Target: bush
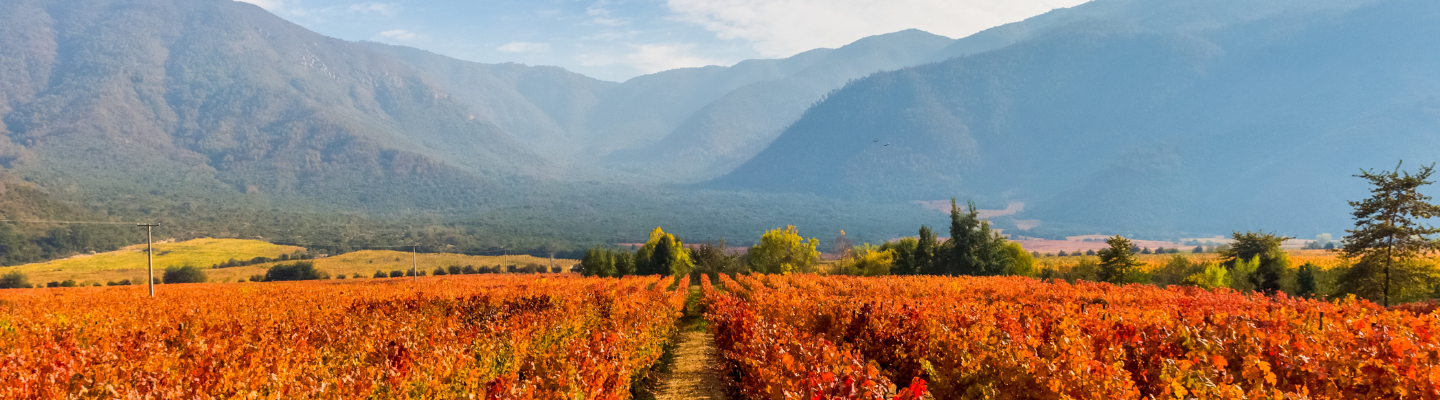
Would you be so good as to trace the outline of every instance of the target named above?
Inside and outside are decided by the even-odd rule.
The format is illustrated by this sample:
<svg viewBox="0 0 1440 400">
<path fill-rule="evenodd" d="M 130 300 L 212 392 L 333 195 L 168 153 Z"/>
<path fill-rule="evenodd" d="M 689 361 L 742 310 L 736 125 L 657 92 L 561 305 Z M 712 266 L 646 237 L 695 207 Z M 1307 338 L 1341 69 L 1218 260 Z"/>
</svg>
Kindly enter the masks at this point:
<svg viewBox="0 0 1440 400">
<path fill-rule="evenodd" d="M 480 272 L 472 265 L 467 265 L 461 270 L 465 274 L 475 274 Z"/>
<path fill-rule="evenodd" d="M 345 274 L 339 274 L 337 278 L 343 280 L 348 278 L 347 277 Z"/>
<path fill-rule="evenodd" d="M 389 273 L 389 277 L 394 278 L 406 276 L 406 273 L 398 270 L 394 270 Z"/>
<path fill-rule="evenodd" d="M 260 282 L 264 281 L 264 275 L 253 275 L 248 279 L 252 282 Z"/>
<path fill-rule="evenodd" d="M 382 271 L 377 270 L 373 276 L 371 277 L 376 278 L 385 278 L 389 277 L 389 275 Z"/>
<path fill-rule="evenodd" d="M 17 271 L 8 273 L 0 277 L 0 289 L 30 288 L 31 284 L 26 275 Z"/>
<path fill-rule="evenodd" d="M 457 265 L 453 265 L 448 267 L 447 268 L 447 272 L 451 275 L 459 275 L 463 273 L 463 271 L 461 267 Z"/>
<path fill-rule="evenodd" d="M 61 287 L 66 287 L 68 288 L 77 286 L 77 282 L 73 280 L 65 280 L 58 285 Z"/>
<path fill-rule="evenodd" d="M 208 280 L 207 276 L 202 269 L 192 266 L 187 265 L 179 267 L 167 267 L 163 274 L 163 280 L 168 283 L 202 283 Z"/>
<path fill-rule="evenodd" d="M 292 264 L 281 264 L 271 267 L 264 276 L 264 281 L 288 281 L 329 279 L 329 274 L 323 272 L 315 269 L 313 262 L 305 261 Z"/>
<path fill-rule="evenodd" d="M 437 267 L 433 272 L 433 275 L 438 276 L 448 275 L 449 274 L 446 269 L 441 267 Z"/>
</svg>

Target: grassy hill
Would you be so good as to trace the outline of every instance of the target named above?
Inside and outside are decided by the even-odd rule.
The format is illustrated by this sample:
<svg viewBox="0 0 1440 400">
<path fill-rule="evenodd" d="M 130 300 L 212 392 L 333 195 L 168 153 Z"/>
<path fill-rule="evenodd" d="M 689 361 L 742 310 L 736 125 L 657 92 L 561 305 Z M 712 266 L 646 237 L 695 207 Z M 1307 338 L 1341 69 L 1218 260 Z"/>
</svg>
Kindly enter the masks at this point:
<svg viewBox="0 0 1440 400">
<path fill-rule="evenodd" d="M 294 262 L 290 261 L 268 262 L 245 266 L 224 268 L 210 268 L 234 259 L 244 261 L 259 257 L 274 258 L 307 250 L 301 247 L 281 245 L 255 240 L 202 238 L 179 242 L 155 243 L 155 259 L 156 277 L 161 276 L 167 267 L 194 266 L 203 268 L 211 282 L 232 282 L 263 274 L 270 266 Z M 130 280 L 143 283 L 146 272 L 146 246 L 142 244 L 129 246 L 112 252 L 80 255 L 53 261 L 0 268 L 0 273 L 20 272 L 26 274 L 32 284 L 73 280 L 82 285 Z M 357 274 L 369 278 L 377 271 L 411 270 L 412 253 L 405 251 L 383 250 L 363 250 L 354 252 L 311 260 L 318 269 L 336 276 L 343 274 L 348 277 Z M 523 255 L 495 256 L 470 256 L 461 254 L 421 253 L 415 255 L 416 265 L 428 274 L 436 268 L 452 266 L 524 266 L 530 264 L 550 266 L 550 259 Z M 567 268 L 579 262 L 575 260 L 555 259 L 555 265 Z"/>
</svg>

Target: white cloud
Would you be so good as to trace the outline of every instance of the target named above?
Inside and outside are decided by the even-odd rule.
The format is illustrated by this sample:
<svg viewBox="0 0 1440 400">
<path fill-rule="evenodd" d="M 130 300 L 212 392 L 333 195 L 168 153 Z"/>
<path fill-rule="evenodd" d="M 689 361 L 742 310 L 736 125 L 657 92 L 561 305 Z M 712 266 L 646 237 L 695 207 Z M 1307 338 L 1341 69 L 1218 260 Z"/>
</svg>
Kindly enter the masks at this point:
<svg viewBox="0 0 1440 400">
<path fill-rule="evenodd" d="M 674 19 L 699 25 L 723 39 L 739 39 L 751 42 L 756 51 L 768 57 L 784 57 L 819 47 L 837 47 L 868 36 L 914 28 L 949 37 L 962 37 L 998 25 L 1016 21 L 1054 9 L 1082 4 L 1088 0 L 666 0 Z"/>
<path fill-rule="evenodd" d="M 394 29 L 380 32 L 378 36 L 400 41 L 408 41 L 418 39 L 421 35 L 404 29 Z"/>
<path fill-rule="evenodd" d="M 269 11 L 274 12 L 281 10 L 282 7 L 281 0 L 237 0 L 239 1 L 256 5 Z"/>
<path fill-rule="evenodd" d="M 349 12 L 365 14 L 377 14 L 383 16 L 394 16 L 398 12 L 398 8 L 395 4 L 389 3 L 383 3 L 368 2 L 364 3 L 351 4 L 347 9 Z"/>
<path fill-rule="evenodd" d="M 523 42 L 518 41 L 507 43 L 498 47 L 497 50 L 509 53 L 540 53 L 549 51 L 550 47 L 549 43 L 543 43 Z"/>
<path fill-rule="evenodd" d="M 629 66 L 645 74 L 681 68 L 697 67 L 723 64 L 719 61 L 693 54 L 695 44 L 642 44 L 631 46 L 630 52 L 619 56 L 600 54 L 582 55 L 576 58 L 583 66 L 608 66 L 620 64 Z"/>
</svg>

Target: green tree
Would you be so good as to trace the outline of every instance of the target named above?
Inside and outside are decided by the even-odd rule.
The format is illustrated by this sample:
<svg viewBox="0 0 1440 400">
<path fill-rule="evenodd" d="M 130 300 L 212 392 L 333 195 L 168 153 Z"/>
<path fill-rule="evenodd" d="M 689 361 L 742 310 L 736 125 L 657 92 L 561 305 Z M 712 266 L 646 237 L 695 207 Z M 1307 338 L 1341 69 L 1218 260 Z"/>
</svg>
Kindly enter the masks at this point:
<svg viewBox="0 0 1440 400">
<path fill-rule="evenodd" d="M 857 247 L 852 247 L 845 257 L 841 259 L 832 273 L 845 275 L 860 276 L 881 276 L 890 275 L 894 264 L 894 251 L 867 244 Z"/>
<path fill-rule="evenodd" d="M 880 251 L 892 251 L 894 255 L 894 259 L 892 269 L 892 273 L 898 275 L 916 275 L 921 272 L 920 265 L 917 261 L 917 250 L 919 241 L 915 238 L 909 237 L 905 237 L 897 241 L 884 243 L 880 247 Z"/>
<path fill-rule="evenodd" d="M 1434 278 L 1433 268 L 1423 263 L 1413 262 L 1420 255 L 1440 249 L 1440 244 L 1428 237 L 1440 232 L 1437 228 L 1420 222 L 1440 215 L 1440 206 L 1429 203 L 1430 197 L 1418 192 L 1419 187 L 1434 183 L 1428 179 L 1434 171 L 1434 164 L 1423 166 L 1414 174 L 1401 170 L 1401 163 L 1393 171 L 1376 173 L 1372 170 L 1364 170 L 1356 176 L 1368 180 L 1372 186 L 1370 199 L 1348 202 L 1354 209 L 1355 228 L 1350 230 L 1342 251 L 1346 258 L 1359 260 L 1341 279 L 1341 290 L 1370 298 L 1379 297 L 1387 308 L 1393 294 L 1413 291 L 1429 284 Z"/>
<path fill-rule="evenodd" d="M 306 280 L 329 279 L 329 274 L 314 268 L 314 263 L 309 261 L 304 261 L 291 264 L 280 264 L 270 267 L 262 280 L 269 282 L 274 281 L 289 281 Z"/>
<path fill-rule="evenodd" d="M 1230 247 L 1223 250 L 1219 253 L 1225 265 L 1233 268 L 1241 261 L 1254 262 L 1254 271 L 1244 274 L 1250 289 L 1272 295 L 1279 290 L 1281 278 L 1288 267 L 1289 261 L 1288 255 L 1280 248 L 1281 244 L 1289 238 L 1272 233 L 1254 232 L 1241 233 L 1232 231 L 1232 237 L 1234 241 Z"/>
<path fill-rule="evenodd" d="M 1130 270 L 1137 268 L 1141 263 L 1135 259 L 1131 250 L 1134 244 L 1128 239 L 1117 235 L 1107 239 L 1108 248 L 1102 249 L 1098 252 L 1100 260 L 1097 279 L 1104 282 L 1117 283 L 1124 283 Z"/>
<path fill-rule="evenodd" d="M 819 262 L 818 239 L 813 238 L 806 240 L 800 236 L 795 226 L 791 225 L 784 228 L 773 229 L 765 232 L 758 243 L 751 247 L 747 255 L 747 263 L 754 272 L 773 274 L 786 274 L 796 272 L 808 273 L 813 271 L 813 266 Z"/>
<path fill-rule="evenodd" d="M 961 212 L 955 200 L 952 197 L 951 222 L 951 238 L 945 245 L 949 248 L 950 258 L 946 273 L 964 275 L 983 276 L 1004 274 L 1010 263 L 1008 253 L 1005 249 L 1005 239 L 992 232 L 988 221 L 981 221 L 978 216 L 978 209 L 973 202 L 968 202 L 966 212 Z"/>
<path fill-rule="evenodd" d="M 614 267 L 614 276 L 622 276 L 637 275 L 637 270 L 636 253 L 623 250 L 619 250 L 610 253 L 611 261 Z"/>
<path fill-rule="evenodd" d="M 1296 296 L 1311 297 L 1316 296 L 1317 286 L 1316 272 L 1318 271 L 1318 267 L 1311 263 L 1307 262 L 1298 267 L 1296 275 L 1297 290 Z"/>
<path fill-rule="evenodd" d="M 175 283 L 202 283 L 209 280 L 203 270 L 194 266 L 186 265 L 187 266 L 175 267 L 176 266 L 167 267 L 163 274 L 163 281 L 168 284 Z"/>
<path fill-rule="evenodd" d="M 635 257 L 637 274 L 644 275 L 688 275 L 694 264 L 690 257 L 689 251 L 685 249 L 682 241 L 670 234 L 657 227 L 650 234 L 646 244 L 637 252 Z"/>
<path fill-rule="evenodd" d="M 913 269 L 918 274 L 941 275 L 945 274 L 945 268 L 944 263 L 939 260 L 940 248 L 937 238 L 932 229 L 927 226 L 922 225 L 918 233 L 918 237 L 915 252 L 913 256 Z"/>
<path fill-rule="evenodd" d="M 13 271 L 0 276 L 0 289 L 30 288 L 31 286 L 27 276 L 17 271 Z"/>
<path fill-rule="evenodd" d="M 1021 244 L 1014 242 L 1007 242 L 1003 248 L 1006 253 L 1009 264 L 1005 272 L 1006 275 L 1026 276 L 1028 277 L 1033 276 L 1037 273 L 1035 265 L 1034 254 L 1025 251 Z"/>
</svg>

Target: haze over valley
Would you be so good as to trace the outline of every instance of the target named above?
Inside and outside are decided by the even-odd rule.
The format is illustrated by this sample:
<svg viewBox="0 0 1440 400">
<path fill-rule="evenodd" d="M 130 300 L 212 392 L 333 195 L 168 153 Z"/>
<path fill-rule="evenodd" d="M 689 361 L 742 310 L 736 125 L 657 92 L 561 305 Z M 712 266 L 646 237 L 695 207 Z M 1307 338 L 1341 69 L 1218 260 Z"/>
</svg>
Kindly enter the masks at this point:
<svg viewBox="0 0 1440 400">
<path fill-rule="evenodd" d="M 944 224 L 948 216 L 920 202 L 974 200 L 981 209 L 1022 208 L 990 220 L 1011 236 L 1050 238 L 1099 233 L 1168 240 L 1258 229 L 1304 238 L 1349 227 L 1348 201 L 1366 195 L 1359 169 L 1392 168 L 1400 161 L 1429 164 L 1440 149 L 1439 55 L 1440 5 L 1416 0 L 1237 1 L 1095 0 L 955 39 L 910 28 L 785 57 L 661 71 L 618 81 L 599 79 L 552 66 L 476 63 L 412 47 L 325 37 L 252 4 L 223 0 L 9 0 L 0 3 L 0 173 L 0 213 L 11 219 L 158 220 L 171 237 L 258 237 L 287 242 L 359 246 L 418 241 L 477 249 L 575 251 L 592 245 L 639 242 L 657 225 L 693 241 L 725 237 L 743 242 L 774 226 L 798 225 L 808 237 L 834 238 L 842 229 L 856 240 L 878 243 L 913 234 L 916 226 Z M 51 227 L 15 227 L 6 234 L 35 238 L 57 235 Z M 107 240 L 79 239 L 76 248 L 114 248 Z M 106 237 L 80 227 L 61 235 Z"/>
</svg>

